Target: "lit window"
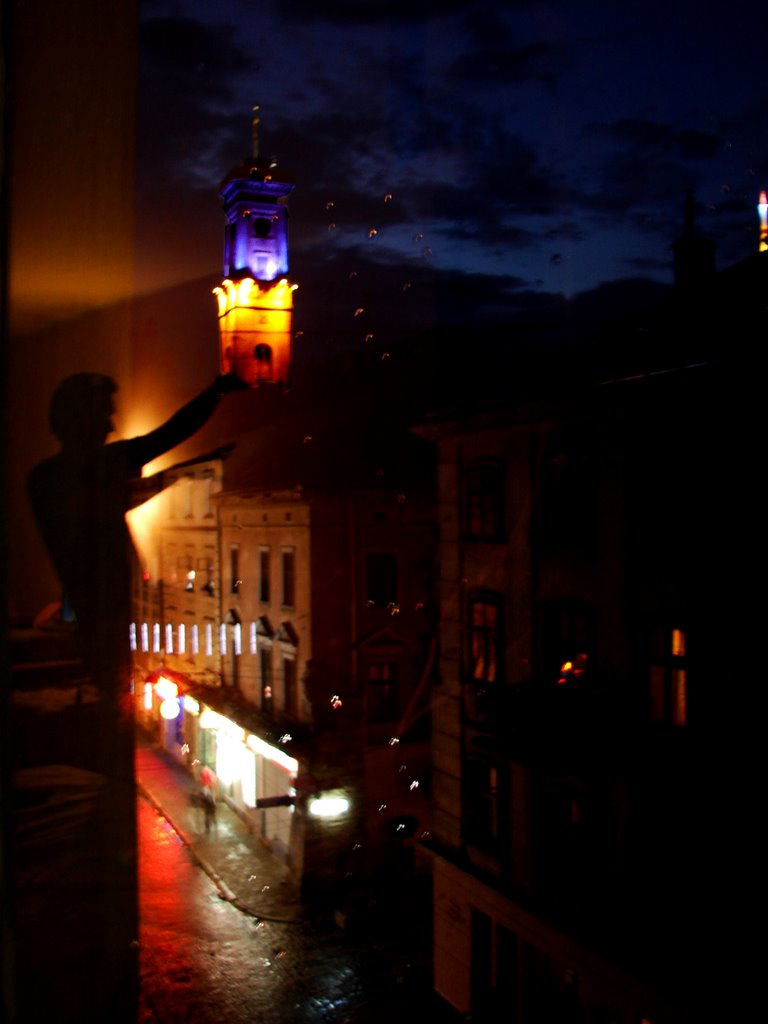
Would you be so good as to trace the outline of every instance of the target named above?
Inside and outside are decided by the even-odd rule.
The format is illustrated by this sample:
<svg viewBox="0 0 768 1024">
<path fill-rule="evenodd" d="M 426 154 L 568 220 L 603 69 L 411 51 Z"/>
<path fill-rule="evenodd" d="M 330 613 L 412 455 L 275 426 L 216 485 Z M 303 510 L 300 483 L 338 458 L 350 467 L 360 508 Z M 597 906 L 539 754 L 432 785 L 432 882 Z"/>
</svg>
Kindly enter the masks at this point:
<svg viewBox="0 0 768 1024">
<path fill-rule="evenodd" d="M 186 653 L 186 630 L 185 625 L 181 623 L 178 628 L 178 635 L 177 639 L 178 647 L 178 653 L 182 654 Z"/>
<path fill-rule="evenodd" d="M 199 654 L 199 628 L 197 624 L 193 624 L 191 628 L 191 652 L 194 656 Z"/>
<path fill-rule="evenodd" d="M 148 625 L 145 621 L 140 627 L 141 643 L 141 648 L 142 652 L 147 653 L 149 652 L 149 634 Z"/>
<path fill-rule="evenodd" d="M 650 715 L 652 720 L 671 724 L 677 726 L 684 726 L 687 721 L 687 688 L 686 633 L 683 629 L 676 627 L 671 629 L 663 628 L 656 630 L 652 637 L 652 652 L 650 670 Z"/>
<path fill-rule="evenodd" d="M 153 653 L 160 653 L 161 649 L 161 645 L 160 638 L 161 634 L 160 629 L 160 623 L 153 623 Z"/>
<path fill-rule="evenodd" d="M 211 623 L 206 623 L 205 628 L 205 655 L 208 657 L 212 657 L 213 653 L 213 627 Z"/>
<path fill-rule="evenodd" d="M 165 645 L 166 653 L 171 654 L 173 653 L 173 627 L 171 623 L 167 623 L 165 629 Z"/>
<path fill-rule="evenodd" d="M 468 676 L 473 682 L 481 684 L 493 684 L 500 679 L 500 667 L 499 656 L 501 649 L 501 599 L 494 595 L 482 595 L 470 599 L 469 606 L 468 641 Z"/>
<path fill-rule="evenodd" d="M 259 649 L 259 662 L 261 693 L 261 710 L 267 713 L 271 713 L 273 705 L 271 660 L 271 648 L 262 642 Z"/>
</svg>

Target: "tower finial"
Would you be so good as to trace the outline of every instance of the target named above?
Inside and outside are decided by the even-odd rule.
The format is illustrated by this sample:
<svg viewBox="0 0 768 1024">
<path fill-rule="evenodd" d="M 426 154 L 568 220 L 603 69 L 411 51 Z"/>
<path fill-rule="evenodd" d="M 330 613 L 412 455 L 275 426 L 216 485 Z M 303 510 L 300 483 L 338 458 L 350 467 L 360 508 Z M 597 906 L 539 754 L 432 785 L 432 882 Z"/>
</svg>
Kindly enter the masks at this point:
<svg viewBox="0 0 768 1024">
<path fill-rule="evenodd" d="M 253 107 L 252 128 L 252 155 L 254 162 L 258 160 L 259 152 L 259 129 L 260 119 L 259 114 L 260 106 L 256 103 Z"/>
</svg>

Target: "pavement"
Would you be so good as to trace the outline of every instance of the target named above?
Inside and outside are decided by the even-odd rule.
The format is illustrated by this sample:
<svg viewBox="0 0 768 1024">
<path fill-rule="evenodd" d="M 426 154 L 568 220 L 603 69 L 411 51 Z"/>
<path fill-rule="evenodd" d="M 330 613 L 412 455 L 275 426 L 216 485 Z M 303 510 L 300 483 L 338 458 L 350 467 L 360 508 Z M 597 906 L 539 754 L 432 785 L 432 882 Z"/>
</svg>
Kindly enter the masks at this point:
<svg viewBox="0 0 768 1024">
<path fill-rule="evenodd" d="M 223 800 L 218 801 L 215 822 L 206 833 L 203 810 L 192 805 L 190 798 L 199 788 L 192 775 L 169 754 L 140 734 L 136 746 L 136 775 L 138 790 L 169 822 L 201 867 L 213 881 L 221 896 L 242 911 L 260 919 L 299 924 L 308 917 L 285 867 L 277 860 L 231 807 Z"/>
</svg>

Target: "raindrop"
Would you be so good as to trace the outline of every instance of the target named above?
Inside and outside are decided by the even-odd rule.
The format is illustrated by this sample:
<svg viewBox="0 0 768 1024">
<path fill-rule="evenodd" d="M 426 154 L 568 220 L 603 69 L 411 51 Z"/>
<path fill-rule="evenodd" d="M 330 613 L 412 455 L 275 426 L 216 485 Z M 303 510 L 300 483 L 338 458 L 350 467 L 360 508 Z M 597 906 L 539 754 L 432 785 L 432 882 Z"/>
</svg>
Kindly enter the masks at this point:
<svg viewBox="0 0 768 1024">
<path fill-rule="evenodd" d="M 330 699 L 331 707 L 335 710 L 339 709 L 342 705 L 342 701 L 339 695 L 335 694 Z"/>
<path fill-rule="evenodd" d="M 400 607 L 398 603 L 394 602 L 389 602 L 388 607 L 391 616 L 397 616 L 400 612 Z"/>
<path fill-rule="evenodd" d="M 390 353 L 388 352 L 384 352 L 381 356 L 382 361 L 386 360 L 390 358 Z"/>
<path fill-rule="evenodd" d="M 306 435 L 303 440 L 304 445 L 305 444 L 310 443 L 313 439 L 312 435 Z"/>
<path fill-rule="evenodd" d="M 249 882 L 257 880 L 257 876 L 253 874 L 249 876 L 248 880 Z"/>
<path fill-rule="evenodd" d="M 391 737 L 388 742 L 390 746 L 394 746 L 400 743 L 399 738 L 395 737 Z"/>
<path fill-rule="evenodd" d="M 396 500 L 398 504 L 402 504 L 406 502 L 406 498 L 405 494 L 400 493 L 402 494 L 398 494 Z"/>
<path fill-rule="evenodd" d="M 290 733 L 286 733 L 279 737 L 279 741 L 281 744 L 285 744 L 291 741 L 292 737 Z"/>
<path fill-rule="evenodd" d="M 418 788 L 419 786 L 419 781 L 417 780 L 413 780 L 410 784 L 409 789 L 412 791 Z"/>
<path fill-rule="evenodd" d="M 407 771 L 407 765 L 405 764 L 401 764 L 398 769 L 399 772 L 402 773 L 406 771 Z"/>
<path fill-rule="evenodd" d="M 377 236 L 378 234 L 378 230 L 374 228 L 370 228 L 368 234 L 368 238 L 373 238 Z"/>
<path fill-rule="evenodd" d="M 421 233 L 417 233 L 414 237 L 414 241 L 419 241 L 423 240 L 425 234 Z"/>
<path fill-rule="evenodd" d="M 361 315 L 365 312 L 363 307 L 359 307 L 355 310 L 354 315 L 356 317 Z"/>
<path fill-rule="evenodd" d="M 378 810 L 380 812 L 382 812 L 387 809 L 387 803 L 383 803 L 379 805 Z"/>
<path fill-rule="evenodd" d="M 334 205 L 334 201 L 330 200 L 326 202 L 326 210 L 329 210 L 333 208 L 335 204 Z"/>
<path fill-rule="evenodd" d="M 372 333 L 368 333 L 367 335 L 366 333 L 365 340 L 367 342 L 371 342 L 369 341 L 373 340 L 374 335 Z"/>
<path fill-rule="evenodd" d="M 403 291 L 407 291 L 408 290 L 412 287 L 411 282 L 406 282 L 403 286 Z"/>
<path fill-rule="evenodd" d="M 274 214 L 272 217 L 273 222 L 277 222 L 280 219 L 278 214 Z"/>
<path fill-rule="evenodd" d="M 725 184 L 722 184 L 720 189 L 722 193 L 726 194 L 730 192 L 732 187 L 728 184 L 723 183 Z"/>
<path fill-rule="evenodd" d="M 388 193 L 384 195 L 384 200 L 385 202 L 389 202 L 393 199 L 392 193 Z"/>
<path fill-rule="evenodd" d="M 336 223 L 331 222 L 333 223 L 329 223 L 328 227 L 328 231 L 332 231 L 333 230 L 337 227 Z"/>
<path fill-rule="evenodd" d="M 294 337 L 298 339 L 298 338 L 302 337 L 304 333 L 302 330 L 298 330 L 297 332 L 296 330 Z"/>
<path fill-rule="evenodd" d="M 422 601 L 418 601 L 415 606 L 415 611 L 419 611 L 423 610 L 424 606 L 424 602 Z"/>
<path fill-rule="evenodd" d="M 278 950 L 275 955 L 275 959 L 279 960 L 285 958 L 287 954 L 287 950 Z"/>
<path fill-rule="evenodd" d="M 270 885 L 266 884 L 267 885 L 262 886 L 261 891 L 263 893 L 268 892 L 270 889 Z"/>
<path fill-rule="evenodd" d="M 432 250 L 431 247 L 424 247 L 422 251 L 422 256 L 426 257 L 430 256 L 432 254 Z"/>
<path fill-rule="evenodd" d="M 352 280 L 358 276 L 357 272 L 356 271 L 352 271 L 349 275 L 349 279 Z"/>
</svg>

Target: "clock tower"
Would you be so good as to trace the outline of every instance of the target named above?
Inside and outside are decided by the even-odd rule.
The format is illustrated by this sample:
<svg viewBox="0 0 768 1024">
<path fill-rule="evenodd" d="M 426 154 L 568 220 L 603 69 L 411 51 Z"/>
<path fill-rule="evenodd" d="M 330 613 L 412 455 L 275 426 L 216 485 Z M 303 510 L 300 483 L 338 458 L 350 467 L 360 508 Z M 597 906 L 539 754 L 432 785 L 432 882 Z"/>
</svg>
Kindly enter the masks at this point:
<svg viewBox="0 0 768 1024">
<path fill-rule="evenodd" d="M 221 372 L 234 372 L 253 387 L 271 383 L 285 389 L 290 384 L 293 294 L 297 286 L 288 280 L 288 213 L 286 201 L 294 186 L 289 177 L 277 170 L 275 162 L 259 155 L 259 109 L 257 105 L 253 118 L 253 148 L 251 158 L 232 169 L 222 183 L 220 192 L 225 216 L 224 281 L 214 290 L 218 303 Z"/>
</svg>

